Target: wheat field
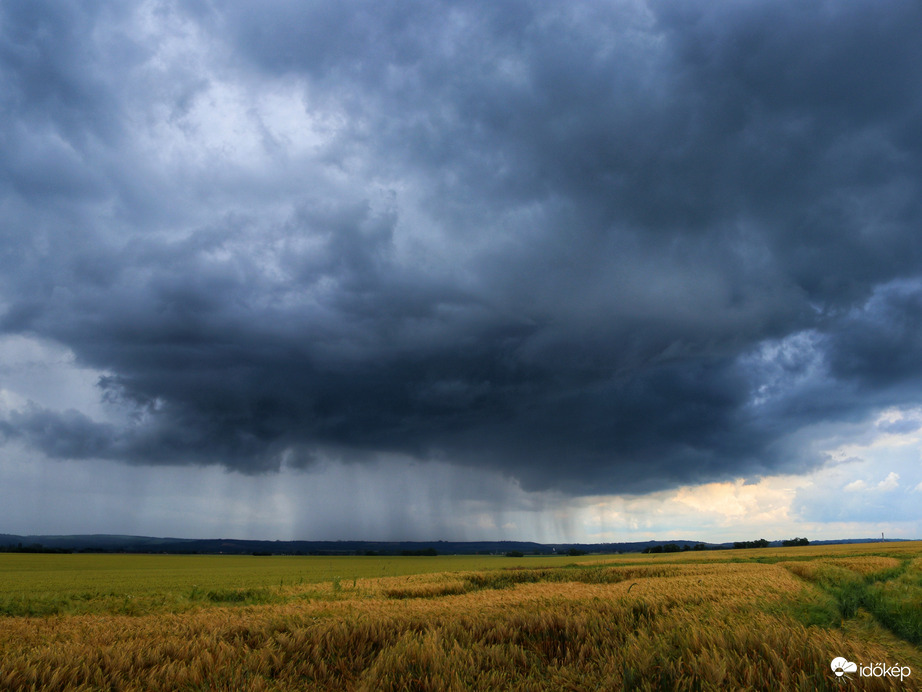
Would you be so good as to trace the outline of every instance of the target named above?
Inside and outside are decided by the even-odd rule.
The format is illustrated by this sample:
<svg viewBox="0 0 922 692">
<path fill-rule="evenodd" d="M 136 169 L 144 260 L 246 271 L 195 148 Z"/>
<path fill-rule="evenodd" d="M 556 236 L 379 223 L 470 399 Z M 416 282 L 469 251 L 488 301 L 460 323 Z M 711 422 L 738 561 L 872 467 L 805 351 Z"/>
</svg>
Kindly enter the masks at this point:
<svg viewBox="0 0 922 692">
<path fill-rule="evenodd" d="M 203 556 L 183 564 L 179 556 L 0 555 L 0 657 L 0 690 L 726 690 L 886 690 L 921 689 L 922 667 L 922 543 L 858 545 L 561 558 L 396 558 L 262 558 Z M 912 671 L 902 676 L 834 675 L 829 663 L 839 655 L 860 665 L 880 663 Z M 22 591 L 32 579 L 34 598 Z"/>
</svg>

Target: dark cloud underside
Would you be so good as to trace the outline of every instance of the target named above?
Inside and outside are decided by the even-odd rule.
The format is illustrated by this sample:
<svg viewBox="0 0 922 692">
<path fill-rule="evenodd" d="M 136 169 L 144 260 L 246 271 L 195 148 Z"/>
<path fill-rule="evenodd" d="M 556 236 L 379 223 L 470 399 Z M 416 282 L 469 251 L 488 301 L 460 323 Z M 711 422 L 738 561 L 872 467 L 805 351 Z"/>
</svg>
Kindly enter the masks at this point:
<svg viewBox="0 0 922 692">
<path fill-rule="evenodd" d="M 811 423 L 859 418 L 882 406 L 919 401 L 922 232 L 922 10 L 916 2 L 772 3 L 631 2 L 578 4 L 286 3 L 136 7 L 107 5 L 7 4 L 0 11 L 0 212 L 0 326 L 5 332 L 36 335 L 68 345 L 82 365 L 102 370 L 101 397 L 132 415 L 120 424 L 34 406 L 14 412 L 0 429 L 60 458 L 108 457 L 135 463 L 217 463 L 252 473 L 331 455 L 356 462 L 385 451 L 503 470 L 530 488 L 557 488 L 571 492 L 636 491 L 807 466 L 784 441 Z"/>
</svg>

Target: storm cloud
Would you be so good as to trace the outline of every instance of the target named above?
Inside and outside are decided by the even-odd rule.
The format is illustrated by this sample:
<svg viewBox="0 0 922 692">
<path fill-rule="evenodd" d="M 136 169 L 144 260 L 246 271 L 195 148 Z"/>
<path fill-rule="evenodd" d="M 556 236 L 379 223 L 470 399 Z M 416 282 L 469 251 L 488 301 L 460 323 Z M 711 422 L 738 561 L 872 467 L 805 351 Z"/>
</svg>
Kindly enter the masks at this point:
<svg viewBox="0 0 922 692">
<path fill-rule="evenodd" d="M 0 433 L 59 459 L 99 458 L 134 464 L 219 464 L 251 475 L 332 458 L 359 465 L 386 453 L 500 472 L 530 489 L 580 494 L 651 491 L 685 484 L 808 470 L 824 460 L 795 447 L 799 432 L 815 424 L 868 419 L 884 407 L 918 403 L 922 370 L 922 10 L 916 1 L 813 3 L 774 1 L 732 3 L 273 3 L 5 4 L 0 8 L 0 331 L 58 342 L 99 375 L 98 389 L 111 418 L 29 403 L 0 420 Z"/>
</svg>

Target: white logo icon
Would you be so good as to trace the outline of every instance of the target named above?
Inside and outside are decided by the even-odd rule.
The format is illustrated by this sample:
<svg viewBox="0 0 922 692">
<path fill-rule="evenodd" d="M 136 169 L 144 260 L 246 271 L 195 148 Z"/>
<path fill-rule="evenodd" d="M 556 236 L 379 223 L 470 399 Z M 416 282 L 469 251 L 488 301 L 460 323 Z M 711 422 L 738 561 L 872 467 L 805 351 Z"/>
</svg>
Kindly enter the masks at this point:
<svg viewBox="0 0 922 692">
<path fill-rule="evenodd" d="M 856 663 L 849 661 L 843 657 L 837 657 L 831 661 L 831 667 L 836 676 L 840 677 L 844 674 L 857 672 L 858 668 Z"/>
</svg>

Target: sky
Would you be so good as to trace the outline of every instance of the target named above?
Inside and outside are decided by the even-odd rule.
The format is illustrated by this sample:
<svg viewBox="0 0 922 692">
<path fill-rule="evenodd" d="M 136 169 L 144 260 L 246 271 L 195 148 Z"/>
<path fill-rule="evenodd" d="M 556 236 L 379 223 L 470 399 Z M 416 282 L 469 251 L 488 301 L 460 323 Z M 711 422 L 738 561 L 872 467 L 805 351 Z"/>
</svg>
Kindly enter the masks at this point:
<svg viewBox="0 0 922 692">
<path fill-rule="evenodd" d="M 276 539 L 623 541 L 873 537 L 922 538 L 922 126 L 922 6 L 915 0 L 681 2 L 677 0 L 573 2 L 48 2 L 0 3 L 0 534 L 94 533 Z"/>
</svg>

